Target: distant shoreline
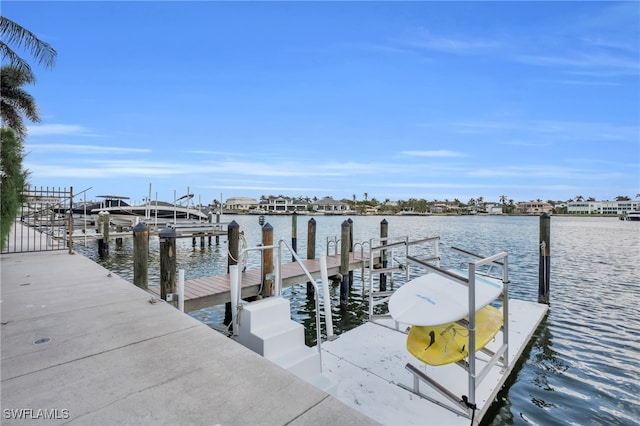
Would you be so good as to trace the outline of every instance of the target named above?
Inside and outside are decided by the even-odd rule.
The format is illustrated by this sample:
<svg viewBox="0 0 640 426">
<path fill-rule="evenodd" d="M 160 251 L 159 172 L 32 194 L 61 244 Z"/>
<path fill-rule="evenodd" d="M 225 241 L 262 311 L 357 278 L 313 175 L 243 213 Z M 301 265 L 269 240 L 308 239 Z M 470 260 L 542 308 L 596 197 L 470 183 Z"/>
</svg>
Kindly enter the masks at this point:
<svg viewBox="0 0 640 426">
<path fill-rule="evenodd" d="M 386 213 L 373 213 L 363 214 L 355 212 L 343 213 L 339 214 L 335 213 L 326 214 L 322 213 L 308 212 L 295 212 L 296 216 L 385 216 L 428 217 L 432 216 L 437 217 L 475 216 L 488 217 L 499 217 L 503 216 L 508 217 L 538 217 L 542 214 L 505 213 L 501 214 L 467 214 L 445 213 L 408 214 Z M 621 215 L 613 214 L 571 214 L 549 213 L 548 215 L 554 217 L 573 217 L 606 218 L 619 219 Z M 292 216 L 294 212 L 267 212 L 259 214 L 261 216 Z M 239 215 L 260 216 L 256 214 L 247 212 L 235 212 L 223 211 L 222 214 L 232 216 Z"/>
</svg>

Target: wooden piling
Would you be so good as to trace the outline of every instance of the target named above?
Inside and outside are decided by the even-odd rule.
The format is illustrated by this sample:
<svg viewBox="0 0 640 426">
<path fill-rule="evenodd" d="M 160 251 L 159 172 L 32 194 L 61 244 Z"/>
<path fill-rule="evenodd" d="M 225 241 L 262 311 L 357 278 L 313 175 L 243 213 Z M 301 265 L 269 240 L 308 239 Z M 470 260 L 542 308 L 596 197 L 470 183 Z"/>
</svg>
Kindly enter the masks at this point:
<svg viewBox="0 0 640 426">
<path fill-rule="evenodd" d="M 102 238 L 98 240 L 98 252 L 101 257 L 108 256 L 109 254 L 109 236 L 110 220 L 110 216 L 108 212 L 100 212 L 98 218 L 99 228 L 102 234 Z"/>
<path fill-rule="evenodd" d="M 348 295 L 350 287 L 349 284 L 349 276 L 350 232 L 350 224 L 346 219 L 341 226 L 341 255 L 340 257 L 341 261 L 339 271 L 342 276 L 342 279 L 340 289 L 340 301 L 341 307 L 346 308 L 348 304 Z"/>
<path fill-rule="evenodd" d="M 307 237 L 307 252 L 306 259 L 314 259 L 316 255 L 316 222 L 314 218 L 310 218 L 308 222 Z M 312 282 L 307 282 L 307 296 L 314 296 L 315 291 Z"/>
<path fill-rule="evenodd" d="M 146 289 L 148 288 L 148 258 L 149 236 L 149 232 L 147 227 L 143 222 L 139 222 L 133 229 L 133 243 L 134 251 L 133 255 L 134 275 L 134 284 L 139 287 Z"/>
<path fill-rule="evenodd" d="M 270 248 L 262 250 L 262 296 L 267 297 L 273 295 L 273 278 L 272 280 L 274 270 L 273 259 L 273 248 Z M 267 222 L 262 228 L 262 246 L 272 246 L 274 239 L 273 227 Z"/>
<path fill-rule="evenodd" d="M 116 246 L 117 248 L 121 248 L 122 247 L 123 239 L 122 237 L 116 237 L 115 242 L 116 242 Z M 116 226 L 116 231 L 117 233 L 121 233 L 123 231 L 123 227 L 121 226 Z"/>
<path fill-rule="evenodd" d="M 233 220 L 227 227 L 228 235 L 227 239 L 228 245 L 228 262 L 227 273 L 229 273 L 229 266 L 238 264 L 237 260 L 239 255 L 239 224 Z M 232 320 L 232 314 L 231 303 L 227 302 L 225 305 L 225 315 L 224 324 L 227 325 L 231 324 Z"/>
<path fill-rule="evenodd" d="M 219 227 L 220 221 L 220 212 L 217 212 L 216 215 L 216 223 Z M 216 236 L 215 239 L 216 246 L 219 245 L 219 236 Z"/>
<path fill-rule="evenodd" d="M 550 298 L 550 261 L 551 257 L 550 252 L 550 216 L 546 213 L 542 213 L 540 217 L 539 234 L 540 238 L 539 251 L 540 255 L 539 260 L 539 279 L 538 302 L 549 304 Z"/>
<path fill-rule="evenodd" d="M 349 253 L 353 253 L 353 221 L 350 217 L 348 220 L 349 224 Z M 353 277 L 354 272 L 355 271 L 351 270 L 348 272 L 348 276 L 349 290 L 351 290 L 352 289 L 354 280 Z"/>
<path fill-rule="evenodd" d="M 387 245 L 388 229 L 388 223 L 386 219 L 383 219 L 380 223 L 380 233 L 381 245 Z M 385 273 L 381 273 L 379 276 L 379 291 L 387 291 L 386 279 L 387 277 Z M 382 249 L 381 254 L 381 267 L 386 269 L 387 265 L 387 251 Z"/>
<path fill-rule="evenodd" d="M 176 232 L 171 228 L 164 228 L 159 232 L 160 254 L 160 292 L 162 300 L 167 300 L 167 294 L 177 294 L 176 273 L 177 264 L 176 259 Z M 171 303 L 173 306 L 177 307 L 177 301 L 175 298 Z"/>
<path fill-rule="evenodd" d="M 239 255 L 239 224 L 233 220 L 228 226 L 228 250 L 227 273 L 229 273 L 229 266 L 238 264 L 237 260 Z"/>
</svg>

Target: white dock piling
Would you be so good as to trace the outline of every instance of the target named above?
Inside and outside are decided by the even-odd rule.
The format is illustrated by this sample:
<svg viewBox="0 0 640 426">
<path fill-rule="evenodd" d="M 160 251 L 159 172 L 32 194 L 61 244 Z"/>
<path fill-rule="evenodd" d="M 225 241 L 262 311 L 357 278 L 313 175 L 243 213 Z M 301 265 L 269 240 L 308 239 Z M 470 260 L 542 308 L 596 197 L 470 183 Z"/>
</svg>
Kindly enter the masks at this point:
<svg viewBox="0 0 640 426">
<path fill-rule="evenodd" d="M 321 255 L 319 261 L 320 259 L 320 269 L 324 299 L 323 306 L 324 304 L 325 319 L 327 331 L 327 340 L 330 340 L 333 336 L 333 329 L 331 309 L 331 299 L 329 291 L 328 275 L 327 266 L 327 260 L 326 255 Z"/>
<path fill-rule="evenodd" d="M 179 269 L 178 274 L 178 309 L 182 312 L 184 313 L 184 290 L 185 274 L 185 270 L 183 269 Z"/>
</svg>

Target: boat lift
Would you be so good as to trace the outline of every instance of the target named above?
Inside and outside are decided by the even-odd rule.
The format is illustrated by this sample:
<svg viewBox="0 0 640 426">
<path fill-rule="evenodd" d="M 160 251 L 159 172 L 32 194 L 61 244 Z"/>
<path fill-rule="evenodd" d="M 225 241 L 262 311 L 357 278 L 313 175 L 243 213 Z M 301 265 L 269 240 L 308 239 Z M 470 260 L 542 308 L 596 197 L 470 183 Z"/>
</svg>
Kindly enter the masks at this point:
<svg viewBox="0 0 640 426">
<path fill-rule="evenodd" d="M 405 367 L 413 377 L 413 387 L 398 383 L 400 387 L 416 394 L 457 414 L 473 420 L 476 408 L 476 389 L 495 364 L 499 364 L 504 372 L 508 367 L 509 352 L 508 265 L 508 256 L 506 252 L 487 257 L 453 246 L 452 250 L 471 257 L 477 260 L 468 263 L 468 275 L 464 276 L 440 267 L 439 237 L 432 237 L 409 242 L 407 237 L 393 240 L 386 238 L 378 239 L 379 244 L 374 245 L 374 238 L 361 246 L 362 251 L 367 243 L 369 247 L 369 262 L 366 268 L 368 273 L 366 293 L 369 297 L 369 318 L 373 323 L 377 320 L 390 318 L 389 314 L 374 314 L 374 307 L 388 302 L 395 291 L 376 291 L 374 287 L 374 275 L 379 274 L 387 274 L 393 283 L 393 274 L 399 272 L 403 274 L 407 282 L 411 279 L 411 265 L 422 268 L 451 280 L 453 285 L 461 285 L 467 287 L 468 309 L 468 317 L 457 322 L 468 331 L 468 357 L 455 363 L 467 372 L 468 384 L 467 395 L 457 395 L 410 362 Z M 502 270 L 501 279 L 503 287 L 499 298 L 502 303 L 502 344 L 493 352 L 486 347 L 478 348 L 476 344 L 476 274 L 489 276 L 494 267 Z M 426 243 L 434 243 L 427 258 L 418 258 L 410 253 L 410 247 Z M 420 391 L 420 382 L 426 383 L 452 403 L 445 404 L 427 395 Z M 483 367 L 477 361 L 477 350 L 490 358 L 482 360 Z M 402 332 L 399 322 L 393 321 L 395 329 Z M 489 266 L 488 273 L 481 272 L 481 267 Z M 391 264 L 387 265 L 388 258 L 392 259 Z M 381 260 L 376 264 L 377 259 Z"/>
</svg>

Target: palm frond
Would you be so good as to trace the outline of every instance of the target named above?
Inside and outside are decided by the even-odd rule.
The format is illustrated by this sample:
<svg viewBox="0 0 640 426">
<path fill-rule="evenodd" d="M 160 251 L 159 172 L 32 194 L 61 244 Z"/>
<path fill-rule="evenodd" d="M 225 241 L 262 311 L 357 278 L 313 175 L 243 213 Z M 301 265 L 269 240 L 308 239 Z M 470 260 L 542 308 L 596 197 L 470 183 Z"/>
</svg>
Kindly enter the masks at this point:
<svg viewBox="0 0 640 426">
<path fill-rule="evenodd" d="M 38 64 L 50 67 L 54 67 L 57 53 L 53 47 L 47 43 L 41 40 L 31 32 L 6 17 L 0 16 L 0 37 L 4 40 L 4 44 L 13 45 L 29 51 Z"/>
<path fill-rule="evenodd" d="M 18 69 L 24 74 L 30 76 L 35 82 L 35 76 L 30 65 L 12 50 L 8 45 L 1 41 L 0 42 L 0 57 L 7 60 L 9 64 Z"/>
</svg>

